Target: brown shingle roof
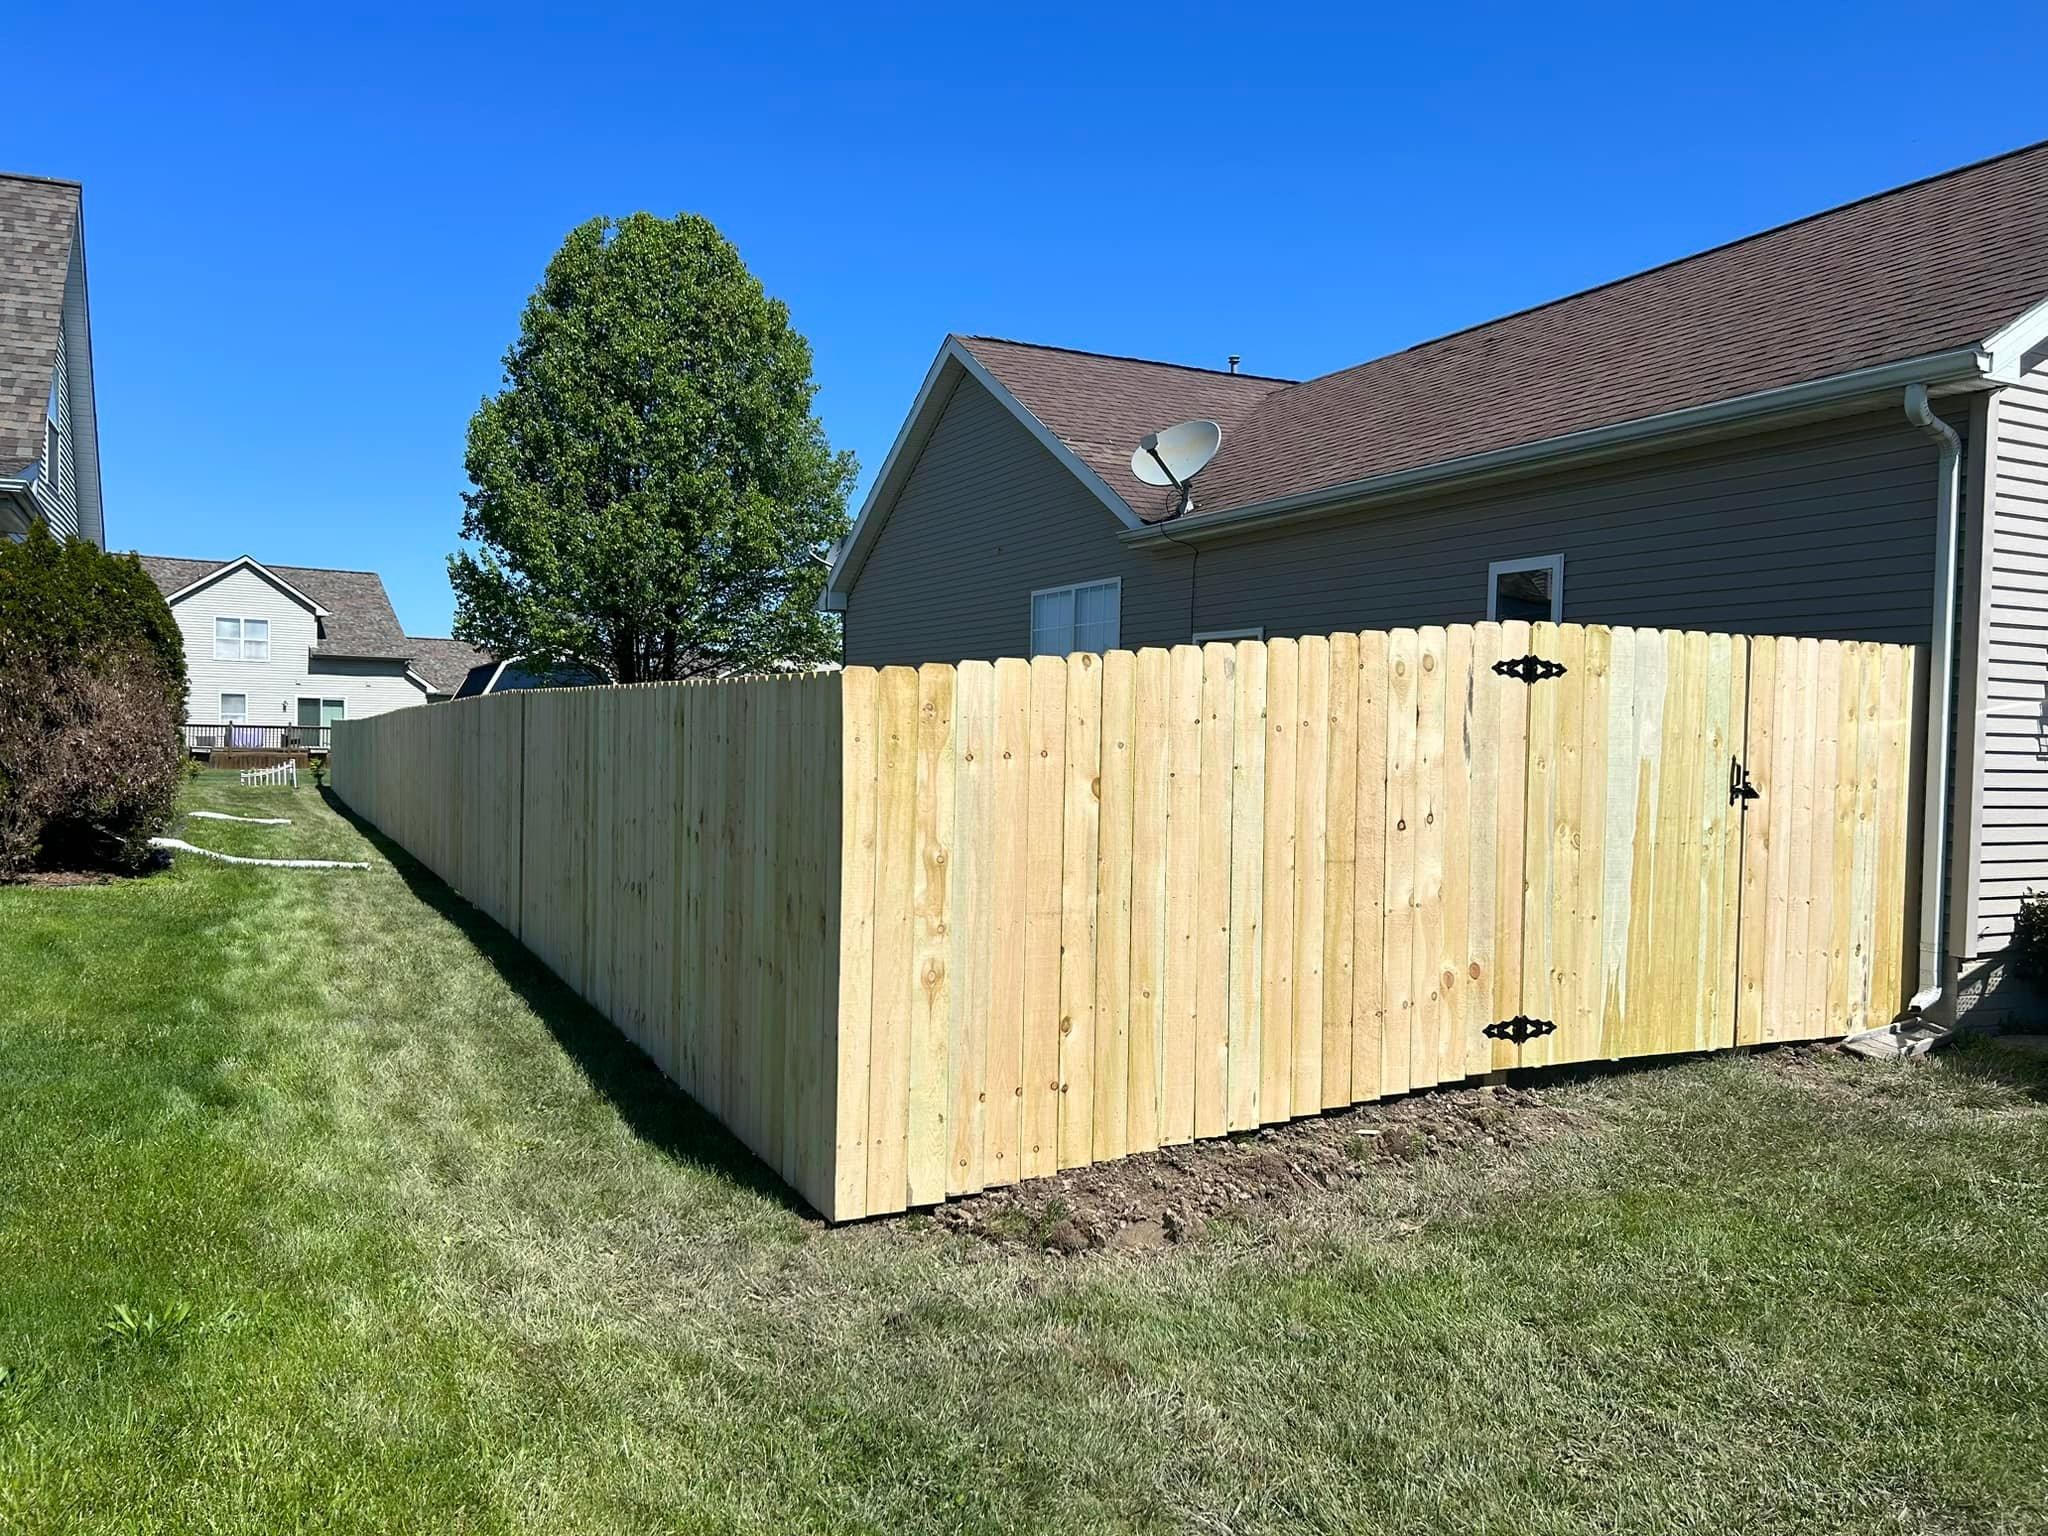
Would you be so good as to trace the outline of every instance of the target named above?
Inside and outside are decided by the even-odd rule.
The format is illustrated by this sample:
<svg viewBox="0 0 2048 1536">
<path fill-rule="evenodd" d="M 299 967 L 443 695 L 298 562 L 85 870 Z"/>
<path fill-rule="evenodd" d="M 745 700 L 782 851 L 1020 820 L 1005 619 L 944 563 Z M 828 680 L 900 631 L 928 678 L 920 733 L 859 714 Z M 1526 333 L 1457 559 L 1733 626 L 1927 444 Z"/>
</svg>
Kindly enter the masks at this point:
<svg viewBox="0 0 2048 1536">
<path fill-rule="evenodd" d="M 411 659 L 413 642 L 405 636 L 378 575 L 372 572 L 293 567 L 263 563 L 264 568 L 326 610 L 314 655 L 383 659 Z M 176 557 L 140 555 L 141 564 L 167 597 L 233 561 L 198 560 Z"/>
<path fill-rule="evenodd" d="M 13 475 L 42 457 L 44 428 L 61 330 L 64 293 L 82 194 L 76 183 L 0 173 L 0 475 Z"/>
<path fill-rule="evenodd" d="M 1224 447 L 1199 483 L 1195 517 L 1979 343 L 2048 295 L 2048 142 L 1848 204 L 1676 262 L 1291 387 L 1150 365 L 1012 344 L 967 343 L 995 376 L 1129 500 L 1128 456 L 1142 434 L 1190 416 L 1211 415 L 1224 425 Z M 1161 492 L 1131 504 L 1148 521 L 1164 512 Z M 1118 390 L 1129 389 L 1127 409 L 1113 405 Z"/>
<path fill-rule="evenodd" d="M 496 660 L 489 652 L 452 638 L 408 636 L 414 669 L 440 692 L 453 695 L 473 668 Z"/>
<path fill-rule="evenodd" d="M 1169 515 L 1179 500 L 1171 489 L 1146 485 L 1131 474 L 1130 459 L 1142 436 L 1179 421 L 1200 417 L 1219 421 L 1229 442 L 1232 432 L 1262 400 L 1288 388 L 1292 381 L 1083 352 L 979 336 L 960 336 L 959 342 L 1131 507 L 1148 520 Z"/>
</svg>

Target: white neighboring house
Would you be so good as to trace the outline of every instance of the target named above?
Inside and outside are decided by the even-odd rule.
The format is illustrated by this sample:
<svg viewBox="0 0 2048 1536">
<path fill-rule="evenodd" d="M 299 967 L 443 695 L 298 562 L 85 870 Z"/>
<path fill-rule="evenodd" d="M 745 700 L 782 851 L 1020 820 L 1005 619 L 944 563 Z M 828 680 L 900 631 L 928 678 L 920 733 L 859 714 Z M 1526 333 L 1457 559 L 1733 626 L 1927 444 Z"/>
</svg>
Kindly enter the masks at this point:
<svg viewBox="0 0 2048 1536">
<path fill-rule="evenodd" d="M 222 745 L 324 749 L 334 720 L 364 718 L 449 697 L 469 670 L 489 658 L 460 642 L 405 636 L 379 577 L 371 572 L 266 565 L 246 555 L 224 562 L 142 554 L 140 563 L 163 592 L 183 634 L 189 681 L 186 713 L 188 745 L 199 751 Z"/>
<path fill-rule="evenodd" d="M 82 218 L 82 188 L 75 182 L 0 173 L 0 537 L 19 537 L 39 521 L 60 537 L 79 537 L 105 547 Z"/>
</svg>

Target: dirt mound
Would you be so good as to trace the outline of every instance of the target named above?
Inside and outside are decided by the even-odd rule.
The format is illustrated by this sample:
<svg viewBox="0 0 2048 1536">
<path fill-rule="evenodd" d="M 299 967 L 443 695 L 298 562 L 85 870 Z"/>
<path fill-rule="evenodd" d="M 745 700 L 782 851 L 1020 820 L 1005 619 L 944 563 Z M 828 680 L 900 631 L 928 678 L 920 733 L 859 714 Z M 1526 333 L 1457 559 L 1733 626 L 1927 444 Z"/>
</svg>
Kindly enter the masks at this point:
<svg viewBox="0 0 2048 1536">
<path fill-rule="evenodd" d="M 1426 1093 L 1215 1140 L 1174 1146 L 952 1201 L 928 1213 L 931 1221 L 999 1244 L 1028 1245 L 1072 1256 L 1098 1249 L 1141 1254 L 1194 1238 L 1208 1222 L 1258 1210 L 1274 1210 L 1369 1174 L 1376 1166 L 1408 1163 L 1449 1153 L 1513 1147 L 1543 1138 L 1573 1123 L 1575 1117 L 1541 1089 L 1490 1085 Z"/>
</svg>

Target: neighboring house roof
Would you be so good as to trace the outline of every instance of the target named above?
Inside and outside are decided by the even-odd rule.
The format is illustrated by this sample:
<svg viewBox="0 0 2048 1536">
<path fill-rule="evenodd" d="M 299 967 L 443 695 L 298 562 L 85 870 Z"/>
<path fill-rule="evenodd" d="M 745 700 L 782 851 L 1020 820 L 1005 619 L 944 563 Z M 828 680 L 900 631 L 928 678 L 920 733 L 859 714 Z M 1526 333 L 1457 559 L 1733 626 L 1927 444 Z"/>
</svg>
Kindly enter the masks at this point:
<svg viewBox="0 0 2048 1536">
<path fill-rule="evenodd" d="M 2010 377 L 2048 334 L 2048 142 L 1850 203 L 1680 260 L 1300 384 L 977 337 L 949 337 L 835 567 L 826 606 L 842 601 L 896 495 L 944 405 L 963 376 L 984 383 L 1138 536 L 1175 511 L 1174 493 L 1137 484 L 1127 465 L 1140 436 L 1187 418 L 1209 416 L 1224 426 L 1222 450 L 1196 483 L 1194 513 L 1173 525 L 1193 535 L 1206 522 L 1357 502 L 1404 487 L 1441 483 L 1537 458 L 1539 451 L 1605 452 L 1718 419 L 1733 423 L 1914 380 L 1958 389 Z"/>
<path fill-rule="evenodd" d="M 78 183 L 0 173 L 0 476 L 12 476 L 40 460 L 44 451 L 46 418 L 62 328 L 66 282 L 78 226 L 82 192 Z"/>
<path fill-rule="evenodd" d="M 431 684 L 435 692 L 454 696 L 474 669 L 495 667 L 495 659 L 489 652 L 461 641 L 450 638 L 407 636 L 412 649 L 413 668 Z"/>
<path fill-rule="evenodd" d="M 237 566 L 248 566 L 286 588 L 290 594 L 312 602 L 320 612 L 320 639 L 311 653 L 321 656 L 359 659 L 412 660 L 414 643 L 403 632 L 379 576 L 373 572 L 265 565 L 245 556 L 226 562 L 141 554 L 140 561 L 167 598 L 186 592 Z"/>
</svg>

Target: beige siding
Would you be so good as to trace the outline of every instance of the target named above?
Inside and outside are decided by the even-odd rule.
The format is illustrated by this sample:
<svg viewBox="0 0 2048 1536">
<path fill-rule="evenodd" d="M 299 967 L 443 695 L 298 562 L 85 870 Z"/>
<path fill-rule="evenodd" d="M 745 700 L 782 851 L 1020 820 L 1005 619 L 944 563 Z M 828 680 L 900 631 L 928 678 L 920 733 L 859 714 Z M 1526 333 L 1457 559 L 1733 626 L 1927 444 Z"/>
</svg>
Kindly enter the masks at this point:
<svg viewBox="0 0 2048 1536">
<path fill-rule="evenodd" d="M 1186 549 L 1135 549 L 1118 541 L 1119 523 L 977 384 L 959 385 L 849 596 L 845 657 L 850 664 L 900 664 L 1015 654 L 1026 642 L 1032 589 L 1117 575 L 1123 579 L 1122 646 L 1183 644 L 1196 632 L 1258 627 L 1270 636 L 1484 620 L 1488 562 L 1522 555 L 1565 555 L 1565 618 L 1579 622 L 1784 633 L 1905 643 L 1924 642 L 1931 614 L 1933 449 L 1896 410 L 1329 520 L 1262 537 L 1203 545 L 1197 565 Z"/>
<path fill-rule="evenodd" d="M 1983 594 L 1978 675 L 1984 695 L 1979 709 L 1982 816 L 1970 890 L 1965 895 L 1962 953 L 1967 957 L 1997 952 L 2008 942 L 2021 895 L 2031 889 L 2048 890 L 2048 374 L 2037 371 L 2029 384 L 2002 391 L 1992 407 L 1993 443 L 1984 486 L 1987 549 L 1980 550 L 1979 580 Z"/>
<path fill-rule="evenodd" d="M 425 694 L 406 678 L 402 661 L 349 661 L 309 656 L 318 639 L 315 615 L 261 576 L 244 567 L 179 600 L 172 608 L 185 641 L 189 681 L 187 720 L 208 724 L 221 720 L 221 694 L 231 692 L 248 696 L 247 722 L 253 725 L 295 724 L 299 697 L 343 698 L 348 718 L 365 718 L 424 702 Z M 214 622 L 217 616 L 268 619 L 271 628 L 269 661 L 214 660 Z"/>
</svg>

